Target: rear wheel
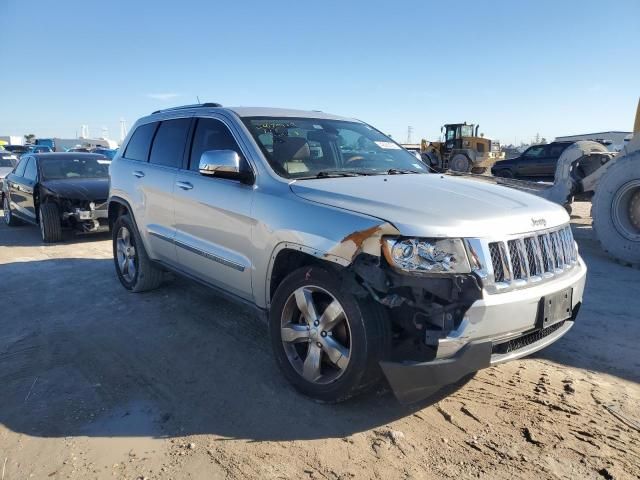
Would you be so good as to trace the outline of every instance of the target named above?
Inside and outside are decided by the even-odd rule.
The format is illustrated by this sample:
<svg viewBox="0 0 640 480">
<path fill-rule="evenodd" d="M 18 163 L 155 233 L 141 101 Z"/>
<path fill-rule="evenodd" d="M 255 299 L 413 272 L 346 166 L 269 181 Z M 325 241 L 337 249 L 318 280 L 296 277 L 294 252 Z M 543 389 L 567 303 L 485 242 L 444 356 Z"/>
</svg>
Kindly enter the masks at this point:
<svg viewBox="0 0 640 480">
<path fill-rule="evenodd" d="M 594 230 L 603 250 L 616 260 L 622 263 L 640 268 L 640 152 L 636 152 L 621 158 L 608 168 L 598 183 L 592 203 L 592 214 Z"/>
<path fill-rule="evenodd" d="M 45 203 L 39 206 L 39 225 L 43 242 L 50 243 L 59 242 L 62 238 L 62 228 L 60 214 L 58 206 L 54 203 Z"/>
<path fill-rule="evenodd" d="M 450 170 L 460 172 L 471 172 L 472 164 L 470 160 L 466 155 L 462 154 L 455 154 L 449 163 Z"/>
<path fill-rule="evenodd" d="M 473 167 L 471 170 L 472 173 L 477 174 L 484 174 L 487 170 L 487 168 L 485 167 Z"/>
<path fill-rule="evenodd" d="M 277 362 L 285 376 L 298 391 L 317 400 L 331 403 L 345 400 L 378 382 L 380 371 L 378 363 L 385 355 L 390 341 L 389 323 L 382 306 L 366 301 L 359 301 L 350 293 L 344 292 L 338 279 L 326 270 L 316 266 L 300 268 L 285 278 L 275 292 L 270 312 L 270 329 L 272 345 Z"/>
<path fill-rule="evenodd" d="M 3 217 L 6 225 L 11 226 L 17 226 L 22 223 L 19 219 L 14 216 L 11 210 L 10 203 L 8 198 L 5 194 L 3 197 Z"/>
<path fill-rule="evenodd" d="M 135 226 L 129 215 L 121 215 L 115 222 L 113 228 L 113 248 L 114 262 L 117 275 L 122 285 L 128 290 L 135 292 L 141 292 L 155 289 L 161 284 L 163 276 L 162 270 L 152 263 L 149 258 Z"/>
</svg>

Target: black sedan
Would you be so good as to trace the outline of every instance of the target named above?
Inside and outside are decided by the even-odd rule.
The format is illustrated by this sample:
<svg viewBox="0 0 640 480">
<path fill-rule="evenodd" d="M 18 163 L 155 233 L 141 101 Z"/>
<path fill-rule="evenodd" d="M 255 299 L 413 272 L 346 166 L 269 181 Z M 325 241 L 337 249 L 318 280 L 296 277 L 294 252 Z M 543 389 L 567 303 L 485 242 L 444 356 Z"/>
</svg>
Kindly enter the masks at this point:
<svg viewBox="0 0 640 480">
<path fill-rule="evenodd" d="M 559 158 L 566 148 L 574 142 L 552 142 L 554 143 L 539 145 L 533 145 L 523 152 L 520 156 L 513 158 L 496 162 L 492 169 L 493 176 L 524 179 L 532 178 L 549 180 L 553 180 L 557 163 Z"/>
<path fill-rule="evenodd" d="M 19 163 L 5 179 L 2 192 L 2 201 L 6 225 L 14 226 L 23 222 L 40 225 L 43 242 L 55 242 L 61 240 L 63 226 L 86 232 L 108 231 L 107 201 L 109 186 L 108 167 L 111 160 L 101 155 L 82 153 L 29 153 L 22 156 Z"/>
</svg>

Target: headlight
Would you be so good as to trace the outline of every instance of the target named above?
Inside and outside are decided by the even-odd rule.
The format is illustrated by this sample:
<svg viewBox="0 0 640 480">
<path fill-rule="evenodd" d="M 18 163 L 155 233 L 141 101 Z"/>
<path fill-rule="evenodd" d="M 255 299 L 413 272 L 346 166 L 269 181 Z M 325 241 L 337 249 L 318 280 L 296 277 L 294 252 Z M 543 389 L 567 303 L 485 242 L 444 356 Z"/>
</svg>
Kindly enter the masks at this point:
<svg viewBox="0 0 640 480">
<path fill-rule="evenodd" d="M 385 238 L 383 244 L 385 257 L 390 265 L 399 269 L 410 272 L 437 273 L 470 273 L 471 269 L 462 239 L 431 239 L 409 238 Z"/>
</svg>

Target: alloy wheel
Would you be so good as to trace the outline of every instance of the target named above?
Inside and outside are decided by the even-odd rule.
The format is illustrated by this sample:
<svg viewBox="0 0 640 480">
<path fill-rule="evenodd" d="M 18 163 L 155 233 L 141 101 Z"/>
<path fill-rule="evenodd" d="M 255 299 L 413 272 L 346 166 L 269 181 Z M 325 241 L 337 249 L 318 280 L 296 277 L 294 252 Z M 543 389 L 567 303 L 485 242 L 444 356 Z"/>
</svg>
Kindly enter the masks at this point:
<svg viewBox="0 0 640 480">
<path fill-rule="evenodd" d="M 123 278 L 128 282 L 134 282 L 137 270 L 137 265 L 136 250 L 129 230 L 124 226 L 119 229 L 116 239 L 117 262 L 119 270 Z"/>
<path fill-rule="evenodd" d="M 281 318 L 281 338 L 288 360 L 299 375 L 311 383 L 326 384 L 337 380 L 345 371 L 349 363 L 351 352 L 351 332 L 348 318 L 340 302 L 329 292 L 319 287 L 308 285 L 296 289 L 286 301 Z"/>
<path fill-rule="evenodd" d="M 7 225 L 10 223 L 11 219 L 11 213 L 8 198 L 5 196 L 3 200 L 3 212 L 4 220 Z"/>
</svg>

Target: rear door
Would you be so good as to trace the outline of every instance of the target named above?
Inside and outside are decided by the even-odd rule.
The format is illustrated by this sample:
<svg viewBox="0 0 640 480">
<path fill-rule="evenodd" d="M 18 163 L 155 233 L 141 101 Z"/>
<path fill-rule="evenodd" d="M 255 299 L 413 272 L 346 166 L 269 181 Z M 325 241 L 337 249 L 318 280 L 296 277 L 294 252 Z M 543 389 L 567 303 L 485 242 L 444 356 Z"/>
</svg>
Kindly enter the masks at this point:
<svg viewBox="0 0 640 480">
<path fill-rule="evenodd" d="M 555 172 L 558 160 L 561 155 L 569 144 L 548 144 L 546 150 L 544 157 L 540 160 L 538 172 L 538 176 L 554 178 Z"/>
<path fill-rule="evenodd" d="M 154 259 L 173 264 L 176 260 L 175 246 L 173 242 L 175 234 L 173 195 L 176 171 L 182 166 L 186 141 L 191 119 L 187 117 L 143 124 L 139 126 L 133 134 L 123 155 L 123 159 L 127 164 L 126 169 L 132 183 L 128 188 L 133 192 L 132 200 L 135 218 L 140 234 L 144 237 L 149 256 Z"/>
<path fill-rule="evenodd" d="M 539 163 L 545 153 L 545 145 L 535 145 L 526 150 L 517 162 L 516 171 L 516 176 L 523 177 L 533 177 L 538 175 L 539 167 Z"/>
<path fill-rule="evenodd" d="M 183 165 L 186 144 L 192 118 L 187 117 L 162 121 L 157 128 L 151 147 L 149 157 L 149 162 L 144 171 L 145 175 L 142 182 L 142 193 L 145 200 L 145 226 L 153 254 L 152 257 L 172 264 L 176 263 L 176 252 L 174 243 L 175 233 L 174 196 L 176 173 Z"/>
<path fill-rule="evenodd" d="M 198 169 L 200 157 L 205 150 L 232 150 L 237 152 L 242 160 L 241 169 L 251 169 L 245 154 L 237 141 L 238 132 L 232 133 L 231 126 L 220 117 L 214 118 L 197 118 L 189 155 L 188 167 L 180 171 L 176 178 L 175 200 L 176 240 L 177 255 L 180 268 L 200 279 L 243 298 L 250 299 L 252 295 L 251 280 L 251 228 L 254 223 L 251 214 L 254 187 L 235 179 L 206 176 L 200 174 Z"/>
</svg>

